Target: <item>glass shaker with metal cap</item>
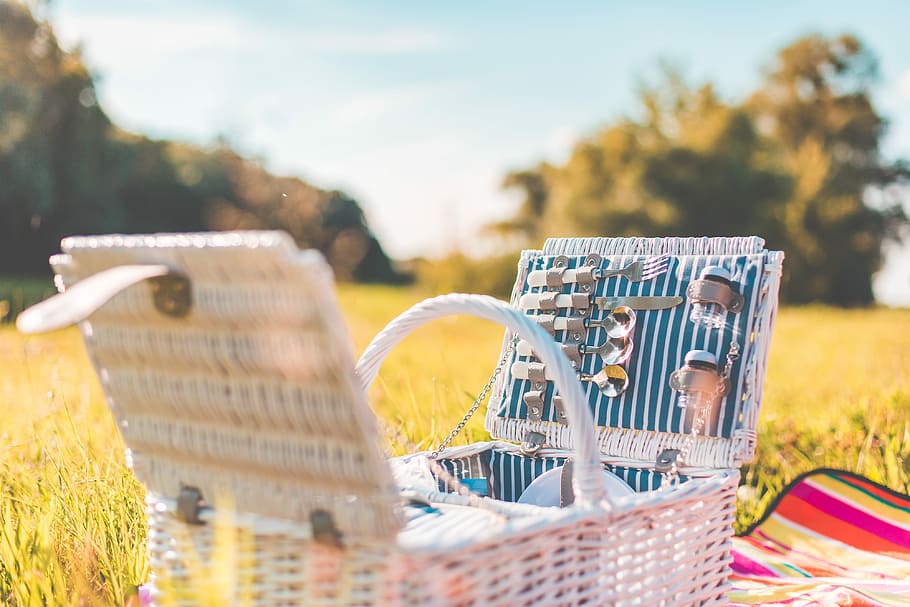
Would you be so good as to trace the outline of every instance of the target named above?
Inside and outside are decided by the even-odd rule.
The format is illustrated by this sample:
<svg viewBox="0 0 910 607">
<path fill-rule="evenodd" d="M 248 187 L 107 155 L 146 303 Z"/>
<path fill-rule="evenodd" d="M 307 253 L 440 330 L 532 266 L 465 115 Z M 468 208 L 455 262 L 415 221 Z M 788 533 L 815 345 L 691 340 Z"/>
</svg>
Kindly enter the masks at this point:
<svg viewBox="0 0 910 607">
<path fill-rule="evenodd" d="M 699 276 L 699 280 L 693 282 L 686 291 L 693 303 L 690 315 L 690 319 L 693 323 L 711 328 L 720 328 L 724 326 L 727 311 L 738 312 L 743 306 L 742 297 L 734 288 L 730 271 L 720 266 L 708 266 L 703 269 Z"/>
<path fill-rule="evenodd" d="M 684 432 L 690 432 L 693 428 L 700 430 L 711 424 L 718 414 L 717 407 L 721 396 L 727 393 L 728 385 L 719 369 L 716 356 L 711 352 L 703 350 L 692 350 L 686 354 L 683 366 L 670 375 L 670 387 L 679 392 L 678 405 L 685 410 Z M 696 426 L 696 420 L 700 420 L 700 427 Z"/>
</svg>

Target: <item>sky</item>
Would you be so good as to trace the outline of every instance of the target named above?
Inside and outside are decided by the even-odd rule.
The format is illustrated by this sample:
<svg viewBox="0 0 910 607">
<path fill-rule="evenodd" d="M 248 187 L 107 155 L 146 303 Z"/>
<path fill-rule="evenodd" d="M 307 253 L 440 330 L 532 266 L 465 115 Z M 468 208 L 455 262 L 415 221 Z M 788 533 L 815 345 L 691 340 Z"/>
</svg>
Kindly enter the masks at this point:
<svg viewBox="0 0 910 607">
<path fill-rule="evenodd" d="M 636 91 L 641 83 L 656 80 L 658 62 L 665 59 L 681 67 L 691 83 L 713 82 L 725 100 L 740 101 L 758 85 L 776 50 L 806 33 L 856 33 L 879 56 L 881 77 L 873 98 L 891 125 L 883 148 L 887 158 L 910 157 L 910 1 L 856 1 L 673 2 L 380 2 L 284 0 L 52 0 L 48 14 L 64 46 L 80 44 L 96 79 L 100 104 L 119 126 L 148 135 L 207 144 L 224 135 L 243 153 L 262 159 L 273 172 L 297 175 L 321 188 L 343 188 L 360 202 L 375 233 L 392 257 L 434 256 L 455 250 L 483 250 L 480 228 L 515 211 L 518 194 L 499 188 L 506 171 L 565 160 L 574 142 L 613 121 L 637 113 Z M 884 303 L 910 306 L 910 248 L 893 249 L 875 283 L 876 297 Z"/>
</svg>

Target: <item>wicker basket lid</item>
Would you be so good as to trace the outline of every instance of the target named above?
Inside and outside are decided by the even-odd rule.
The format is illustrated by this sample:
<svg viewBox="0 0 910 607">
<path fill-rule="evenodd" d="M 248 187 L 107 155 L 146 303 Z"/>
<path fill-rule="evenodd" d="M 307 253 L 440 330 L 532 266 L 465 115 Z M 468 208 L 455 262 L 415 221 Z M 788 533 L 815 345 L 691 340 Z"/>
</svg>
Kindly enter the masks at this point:
<svg viewBox="0 0 910 607">
<path fill-rule="evenodd" d="M 160 284 L 144 281 L 122 291 L 80 325 L 82 333 L 120 427 L 137 477 L 157 496 L 176 498 L 184 486 L 196 487 L 210 504 L 225 500 L 239 511 L 305 523 L 329 513 L 330 523 L 345 536 L 393 537 L 401 525 L 395 512 L 397 493 L 379 443 L 376 421 L 355 378 L 350 341 L 335 300 L 332 272 L 318 251 L 299 251 L 288 234 L 277 232 L 238 232 L 230 233 L 66 238 L 62 246 L 65 253 L 52 259 L 61 289 L 115 266 L 161 263 L 189 281 L 187 309 L 173 316 L 155 307 Z"/>
<path fill-rule="evenodd" d="M 692 424 L 669 382 L 670 375 L 682 366 L 688 351 L 709 350 L 723 367 L 732 349 L 730 388 L 713 414 L 709 414 L 703 434 L 694 439 L 687 464 L 700 467 L 732 468 L 752 459 L 755 443 L 755 429 L 774 317 L 783 253 L 766 251 L 760 237 L 742 238 L 595 238 L 547 240 L 544 249 L 523 252 L 511 301 L 553 328 L 554 336 L 576 360 L 605 455 L 652 464 L 663 450 L 683 447 Z M 512 354 L 490 401 L 485 424 L 493 437 L 521 442 L 530 430 L 546 435 L 549 446 L 571 448 L 571 431 L 561 421 L 558 401 L 551 382 L 529 379 L 528 370 L 536 359 L 520 347 Z M 628 376 L 628 388 L 618 396 L 610 396 L 611 386 L 598 387 L 593 376 L 609 362 L 601 354 L 577 354 L 579 344 L 590 350 L 605 343 L 609 336 L 597 322 L 609 314 L 608 306 L 618 304 L 597 299 L 628 296 L 678 297 L 682 302 L 660 310 L 637 309 L 630 357 L 619 364 Z M 742 296 L 742 310 L 725 314 L 722 328 L 709 328 L 694 323 L 690 316 L 694 303 L 693 289 L 702 278 L 702 270 L 714 267 L 730 274 L 732 290 Z M 667 271 L 637 283 L 622 277 L 596 279 L 596 270 L 620 269 L 635 261 L 645 261 L 663 255 L 669 256 Z M 552 319 L 586 317 L 595 321 L 579 331 L 577 321 Z M 509 334 L 504 341 L 503 352 L 513 340 Z M 587 267 L 595 269 L 593 283 Z"/>
</svg>

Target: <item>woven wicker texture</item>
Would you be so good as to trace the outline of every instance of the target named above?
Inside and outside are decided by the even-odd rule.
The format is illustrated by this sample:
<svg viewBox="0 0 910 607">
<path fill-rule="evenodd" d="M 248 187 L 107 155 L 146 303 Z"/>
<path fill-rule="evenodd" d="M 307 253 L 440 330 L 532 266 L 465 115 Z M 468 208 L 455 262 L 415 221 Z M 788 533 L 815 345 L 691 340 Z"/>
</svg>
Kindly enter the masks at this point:
<svg viewBox="0 0 910 607">
<path fill-rule="evenodd" d="M 734 496 L 739 474 L 734 473 L 683 484 L 669 492 L 644 494 L 620 503 L 612 512 L 569 509 L 564 519 L 542 522 L 524 530 L 491 536 L 489 541 L 454 552 L 408 556 L 409 579 L 404 605 L 508 606 L 513 605 L 619 605 L 688 607 L 725 604 L 732 525 L 735 514 Z"/>
<path fill-rule="evenodd" d="M 182 485 L 196 486 L 211 503 L 229 495 L 237 509 L 306 523 L 313 509 L 330 510 L 340 531 L 355 537 L 393 537 L 401 524 L 393 508 L 397 496 L 381 452 L 375 422 L 353 375 L 353 359 L 346 331 L 336 305 L 331 272 L 318 253 L 298 251 L 292 240 L 283 233 L 235 233 L 227 234 L 68 238 L 62 243 L 66 255 L 55 258 L 54 267 L 67 285 L 118 265 L 163 264 L 190 277 L 193 305 L 185 318 L 171 318 L 155 309 L 148 282 L 121 291 L 80 327 L 128 446 L 136 476 L 156 495 L 176 497 Z"/>
<path fill-rule="evenodd" d="M 487 527 L 479 539 L 475 530 L 446 525 L 444 510 L 423 529 L 422 544 L 410 539 L 411 524 L 398 537 L 407 574 L 402 596 L 405 605 L 655 605 L 678 606 L 723 604 L 726 589 L 738 470 L 703 469 L 702 476 L 662 489 L 612 501 L 590 502 L 559 510 L 499 502 L 437 492 L 436 486 L 422 494 L 433 503 L 470 504 L 502 513 L 503 525 Z M 358 363 L 359 374 L 368 385 L 388 351 L 411 330 L 448 310 L 429 299 L 393 321 L 374 340 Z M 484 470 L 484 460 L 500 453 L 527 460 L 514 444 L 481 443 L 447 449 L 438 455 L 444 467 L 472 474 L 493 474 L 489 462 Z M 576 453 L 551 450 L 540 453 L 540 458 L 584 457 L 584 438 L 592 431 L 590 414 L 581 416 L 572 403 L 583 403 L 575 377 L 564 378 L 566 358 L 558 362 L 557 386 L 566 388 L 567 411 Z M 520 311 L 505 315 L 507 327 L 529 325 L 521 336 L 535 336 L 533 345 L 541 359 L 552 366 L 554 341 Z M 472 311 L 473 297 L 451 296 L 439 299 L 454 303 L 451 312 Z M 646 475 L 655 462 L 614 457 L 640 467 L 632 476 Z M 418 463 L 425 453 L 399 459 Z M 539 472 L 547 466 L 525 461 Z M 469 538 L 459 543 L 458 534 Z M 497 316 L 483 316 L 504 322 Z"/>
<path fill-rule="evenodd" d="M 691 349 L 709 349 L 722 361 L 734 339 L 741 351 L 732 368 L 732 390 L 724 399 L 717 418 L 709 421 L 704 433 L 692 444 L 686 464 L 700 468 L 735 468 L 754 455 L 756 424 L 777 300 L 783 253 L 766 251 L 760 237 L 741 238 L 620 238 L 548 239 L 543 250 L 523 252 L 512 298 L 515 305 L 527 293 L 546 292 L 548 287 L 529 287 L 529 272 L 548 270 L 561 257 L 570 269 L 581 265 L 590 253 L 603 257 L 602 267 L 620 268 L 637 261 L 669 254 L 669 271 L 641 283 L 615 277 L 597 282 L 590 293 L 595 296 L 674 295 L 683 297 L 684 304 L 666 310 L 640 311 L 632 340 L 636 343 L 626 367 L 631 378 L 630 389 L 617 398 L 604 397 L 593 383 L 586 383 L 586 399 L 595 420 L 601 452 L 647 462 L 663 449 L 680 449 L 691 439 L 683 430 L 683 410 L 676 405 L 676 395 L 668 386 L 669 375 L 681 366 L 685 353 Z M 523 397 L 534 388 L 531 381 L 514 378 L 507 372 L 495 388 L 487 413 L 486 427 L 494 437 L 518 442 L 530 429 L 545 434 L 551 446 L 567 448 L 572 444 L 571 428 L 558 422 L 553 406 L 545 404 L 542 420 L 529 420 Z M 719 331 L 696 327 L 689 319 L 691 303 L 685 295 L 687 285 L 698 278 L 701 269 L 712 264 L 729 268 L 746 303 L 743 312 L 728 315 L 725 327 Z M 606 341 L 603 330 L 592 329 L 582 338 L 590 347 Z M 587 355 L 579 368 L 583 373 L 596 374 L 600 358 Z M 566 284 L 559 292 L 582 293 L 580 284 Z M 552 402 L 553 385 L 547 385 L 545 402 Z M 569 341 L 564 331 L 556 331 L 556 340 Z M 565 308 L 557 313 L 564 316 L 578 313 Z M 512 360 L 530 361 L 534 359 L 514 355 Z M 542 312 L 530 309 L 532 317 Z"/>
<path fill-rule="evenodd" d="M 155 585 L 164 604 L 195 605 L 210 603 L 206 588 L 226 586 L 237 605 L 413 606 L 616 605 L 683 607 L 724 604 L 738 471 L 731 463 L 748 450 L 739 434 L 731 440 L 728 455 L 697 442 L 681 482 L 656 491 L 655 444 L 627 429 L 608 436 L 596 432 L 580 383 L 553 339 L 527 315 L 489 297 L 457 295 L 428 300 L 403 313 L 375 338 L 354 370 L 347 337 L 335 303 L 330 272 L 319 254 L 298 251 L 287 235 L 272 232 L 67 239 L 53 264 L 64 286 L 119 265 L 163 264 L 190 277 L 193 304 L 186 318 L 165 317 L 153 304 L 148 282 L 126 288 L 80 326 L 127 443 L 137 475 L 149 488 L 149 549 Z M 443 466 L 458 476 L 491 476 L 498 497 L 514 500 L 535 475 L 573 456 L 575 504 L 567 508 L 547 508 L 441 492 L 432 477 L 423 494 L 432 504 L 401 501 L 377 442 L 376 423 L 365 402 L 364 388 L 374 378 L 386 354 L 413 329 L 442 315 L 466 312 L 501 323 L 531 343 L 537 355 L 553 370 L 557 387 L 565 399 L 569 424 L 560 428 L 558 449 L 547 448 L 531 459 L 511 443 L 483 443 L 447 449 L 438 455 Z M 182 523 L 176 498 L 182 484 L 196 486 L 221 508 L 201 510 L 202 525 Z M 600 470 L 604 464 L 617 471 L 641 493 L 612 500 L 604 496 Z M 328 541 L 309 522 L 313 509 L 329 510 L 342 542 Z M 656 243 L 622 241 L 632 254 L 650 254 Z M 614 244 L 584 241 L 558 242 L 567 251 Z M 753 427 L 757 407 L 742 409 L 743 427 Z M 772 271 L 767 290 L 776 305 L 776 285 Z M 764 377 L 760 355 L 751 373 Z M 402 457 L 420 465 L 427 454 Z M 773 316 L 772 304 L 766 318 L 768 334 Z"/>
</svg>

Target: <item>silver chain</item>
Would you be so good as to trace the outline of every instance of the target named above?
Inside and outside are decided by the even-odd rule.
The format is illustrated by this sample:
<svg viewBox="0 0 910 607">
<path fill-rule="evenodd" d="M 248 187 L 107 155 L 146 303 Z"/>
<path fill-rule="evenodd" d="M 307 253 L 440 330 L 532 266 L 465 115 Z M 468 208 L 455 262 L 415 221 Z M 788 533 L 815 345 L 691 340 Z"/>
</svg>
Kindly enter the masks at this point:
<svg viewBox="0 0 910 607">
<path fill-rule="evenodd" d="M 511 340 L 492 374 L 465 415 L 449 434 L 427 458 L 433 460 L 437 459 L 440 454 L 464 428 L 480 406 L 485 400 L 512 354 L 518 339 L 517 334 Z"/>
</svg>

